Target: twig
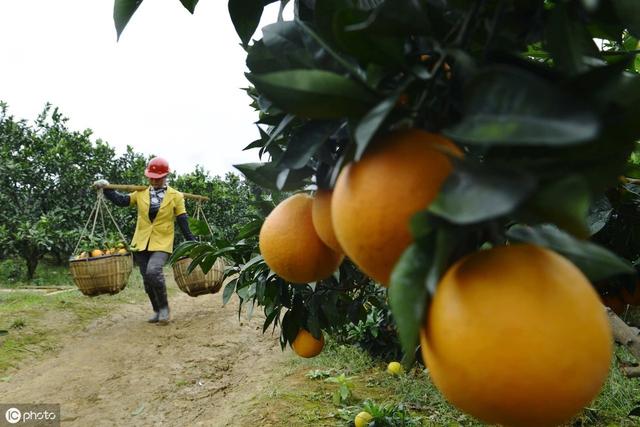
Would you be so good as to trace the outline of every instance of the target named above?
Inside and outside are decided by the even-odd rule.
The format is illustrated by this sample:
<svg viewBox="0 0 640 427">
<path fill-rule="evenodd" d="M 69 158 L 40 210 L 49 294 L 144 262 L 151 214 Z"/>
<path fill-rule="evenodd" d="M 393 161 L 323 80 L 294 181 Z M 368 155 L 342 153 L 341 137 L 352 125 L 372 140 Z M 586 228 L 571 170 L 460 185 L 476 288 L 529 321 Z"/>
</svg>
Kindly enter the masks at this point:
<svg viewBox="0 0 640 427">
<path fill-rule="evenodd" d="M 632 354 L 640 361 L 640 330 L 629 326 L 608 307 L 606 309 L 613 334 L 615 340 L 629 349 Z"/>
<path fill-rule="evenodd" d="M 639 54 L 640 54 L 640 49 L 635 49 L 637 50 L 621 51 L 601 51 L 600 54 L 604 56 L 622 55 Z"/>
<path fill-rule="evenodd" d="M 627 366 L 625 367 L 621 367 L 621 370 L 624 375 L 628 378 L 640 378 L 640 366 Z"/>
</svg>

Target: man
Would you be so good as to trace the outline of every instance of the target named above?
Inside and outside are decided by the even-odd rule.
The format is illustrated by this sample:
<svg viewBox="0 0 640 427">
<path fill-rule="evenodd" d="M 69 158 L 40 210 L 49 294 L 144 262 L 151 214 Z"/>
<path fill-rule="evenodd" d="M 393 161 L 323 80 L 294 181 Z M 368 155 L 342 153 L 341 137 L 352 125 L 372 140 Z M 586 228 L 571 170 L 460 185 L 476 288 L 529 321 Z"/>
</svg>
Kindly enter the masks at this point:
<svg viewBox="0 0 640 427">
<path fill-rule="evenodd" d="M 177 220 L 182 233 L 187 240 L 196 240 L 189 228 L 183 194 L 166 185 L 166 178 L 170 171 L 168 162 L 164 158 L 154 157 L 148 164 L 144 172 L 149 181 L 149 188 L 128 194 L 123 194 L 111 189 L 104 188 L 109 183 L 105 180 L 99 180 L 94 183 L 94 187 L 103 189 L 105 197 L 118 206 L 137 206 L 138 213 L 136 227 L 131 246 L 134 256 L 140 267 L 140 271 L 143 278 L 145 290 L 151 302 L 154 314 L 148 321 L 155 324 L 166 325 L 169 321 L 170 315 L 163 267 L 173 249 L 174 235 L 174 220 Z"/>
</svg>

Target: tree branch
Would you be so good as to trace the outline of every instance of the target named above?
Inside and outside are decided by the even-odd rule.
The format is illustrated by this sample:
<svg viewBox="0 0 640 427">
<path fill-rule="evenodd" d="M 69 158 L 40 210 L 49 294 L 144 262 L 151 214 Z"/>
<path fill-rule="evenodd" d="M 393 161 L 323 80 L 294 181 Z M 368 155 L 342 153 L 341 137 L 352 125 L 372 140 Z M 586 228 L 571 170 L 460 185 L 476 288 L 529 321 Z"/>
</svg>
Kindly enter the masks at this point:
<svg viewBox="0 0 640 427">
<path fill-rule="evenodd" d="M 625 367 L 621 367 L 621 370 L 624 375 L 628 378 L 640 378 L 640 366 L 623 366 Z"/>
<path fill-rule="evenodd" d="M 606 308 L 615 341 L 628 348 L 631 353 L 640 361 L 640 329 L 628 326 L 625 322 L 616 315 L 609 307 Z"/>
</svg>

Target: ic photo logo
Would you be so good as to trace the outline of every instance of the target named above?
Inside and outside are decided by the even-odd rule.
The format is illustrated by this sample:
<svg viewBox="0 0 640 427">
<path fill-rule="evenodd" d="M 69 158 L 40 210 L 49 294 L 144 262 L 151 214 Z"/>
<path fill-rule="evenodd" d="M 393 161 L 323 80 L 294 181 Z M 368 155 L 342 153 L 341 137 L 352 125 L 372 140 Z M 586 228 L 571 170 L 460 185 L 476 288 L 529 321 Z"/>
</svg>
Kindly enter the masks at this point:
<svg viewBox="0 0 640 427">
<path fill-rule="evenodd" d="M 20 410 L 14 407 L 7 409 L 5 413 L 5 418 L 8 423 L 12 424 L 16 424 L 21 421 L 22 414 Z"/>
</svg>

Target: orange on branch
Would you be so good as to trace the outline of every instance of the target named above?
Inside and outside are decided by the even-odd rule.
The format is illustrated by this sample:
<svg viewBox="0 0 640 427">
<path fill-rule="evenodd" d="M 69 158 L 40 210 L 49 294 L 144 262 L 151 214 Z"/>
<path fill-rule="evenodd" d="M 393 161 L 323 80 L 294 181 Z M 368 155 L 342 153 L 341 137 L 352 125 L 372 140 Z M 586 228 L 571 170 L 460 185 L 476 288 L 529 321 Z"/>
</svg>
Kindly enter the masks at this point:
<svg viewBox="0 0 640 427">
<path fill-rule="evenodd" d="M 343 258 L 342 254 L 334 251 L 321 240 L 314 227 L 312 219 L 312 204 L 313 200 L 308 194 L 298 193 L 281 202 L 266 218 L 260 231 L 259 240 L 260 251 L 267 265 L 279 276 L 293 283 L 305 283 L 317 281 L 328 277 L 338 268 Z"/>
<path fill-rule="evenodd" d="M 337 253 L 344 253 L 339 243 L 336 238 L 332 222 L 331 211 L 331 203 L 333 190 L 319 189 L 315 194 L 312 205 L 312 219 L 315 230 L 322 241 Z"/>
<path fill-rule="evenodd" d="M 449 401 L 464 411 L 488 423 L 512 426 L 554 426 L 565 423 L 596 397 L 608 374 L 612 355 L 612 336 L 607 317 L 596 292 L 580 270 L 565 258 L 549 250 L 531 245 L 501 246 L 472 254 L 455 263 L 441 280 L 427 314 L 421 334 L 422 353 L 434 383 Z"/>
<path fill-rule="evenodd" d="M 452 163 L 443 150 L 456 155 L 461 155 L 460 150 L 449 140 L 442 136 L 417 129 L 393 132 L 376 140 L 360 161 L 349 164 L 341 171 L 334 189 L 331 208 L 335 233 L 344 252 L 368 275 L 384 285 L 388 285 L 391 271 L 401 254 L 412 242 L 409 223 L 414 214 L 427 208 L 436 197 L 443 183 L 452 171 Z"/>
<path fill-rule="evenodd" d="M 324 346 L 324 337 L 321 335 L 320 339 L 316 339 L 311 333 L 301 328 L 297 335 L 292 344 L 292 347 L 295 353 L 300 356 L 305 358 L 309 358 L 317 356 L 322 350 Z"/>
</svg>

